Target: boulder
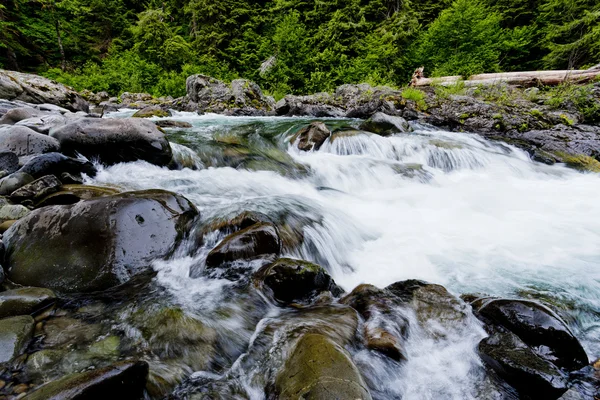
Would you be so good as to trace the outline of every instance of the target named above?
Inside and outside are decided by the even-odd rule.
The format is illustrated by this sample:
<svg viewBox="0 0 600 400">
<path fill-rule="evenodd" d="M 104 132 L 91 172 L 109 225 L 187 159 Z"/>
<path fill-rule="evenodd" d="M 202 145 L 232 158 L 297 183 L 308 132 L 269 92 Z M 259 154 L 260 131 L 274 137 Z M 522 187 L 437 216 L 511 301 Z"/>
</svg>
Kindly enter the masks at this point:
<svg viewBox="0 0 600 400">
<path fill-rule="evenodd" d="M 399 361 L 407 359 L 405 347 L 405 341 L 408 336 L 409 326 L 409 320 L 403 313 L 403 300 L 387 290 L 378 288 L 372 285 L 363 284 L 358 286 L 350 293 L 341 299 L 340 303 L 349 305 L 358 311 L 365 320 L 363 334 L 366 348 L 383 354 L 394 360 Z"/>
<path fill-rule="evenodd" d="M 92 324 L 86 323 L 79 319 L 67 317 L 59 317 L 57 318 L 52 318 L 46 321 L 43 328 L 44 338 L 44 347 L 53 349 L 76 348 L 82 348 L 94 342 L 102 335 L 100 324 Z"/>
<path fill-rule="evenodd" d="M 0 364 L 3 363 L 8 362 L 22 353 L 31 339 L 33 334 L 35 322 L 31 316 L 15 316 L 17 317 L 12 317 L 0 319 Z"/>
<path fill-rule="evenodd" d="M 0 149 L 14 152 L 18 156 L 24 156 L 52 152 L 59 152 L 60 146 L 57 140 L 49 136 L 37 132 L 27 127 L 18 125 L 15 126 L 0 128 Z"/>
<path fill-rule="evenodd" d="M 16 190 L 10 195 L 10 199 L 14 202 L 19 203 L 29 199 L 36 201 L 44 197 L 54 193 L 60 190 L 62 183 L 53 175 L 47 175 L 32 182 Z"/>
<path fill-rule="evenodd" d="M 319 150 L 319 149 L 325 141 L 331 134 L 331 132 L 323 122 L 315 121 L 308 126 L 303 128 L 292 138 L 291 142 L 293 143 L 297 141 L 298 148 L 303 151 Z"/>
<path fill-rule="evenodd" d="M 6 248 L 5 265 L 8 278 L 18 284 L 50 288 L 67 292 L 85 292 L 101 290 L 126 282 L 134 275 L 149 269 L 153 260 L 168 256 L 187 230 L 187 225 L 199 212 L 185 197 L 161 190 L 120 193 L 116 195 L 85 200 L 72 205 L 50 206 L 38 209 L 16 223 L 3 235 Z"/>
<path fill-rule="evenodd" d="M 353 399 L 371 399 L 369 392 L 357 368 L 354 364 L 349 354 L 340 346 L 329 339 L 325 336 L 311 333 L 303 336 L 298 342 L 291 355 L 278 375 L 275 382 L 275 390 L 278 399 L 285 400 L 307 399 L 318 400 Z"/>
<path fill-rule="evenodd" d="M 74 156 L 79 153 L 91 159 L 98 159 L 102 162 L 109 165 L 124 162 L 141 160 L 161 166 L 167 166 L 172 158 L 171 148 L 163 132 L 150 121 L 134 118 L 112 119 L 85 118 L 70 123 L 53 131 L 50 135 L 58 140 L 63 153 Z"/>
<path fill-rule="evenodd" d="M 85 174 L 91 177 L 96 176 L 96 169 L 91 162 L 68 157 L 60 153 L 47 153 L 34 156 L 27 161 L 20 169 L 17 173 L 25 173 L 37 179 L 47 175 L 52 175 L 59 176 L 63 173 L 67 173 L 77 175 Z M 0 192 L 3 185 L 0 182 Z"/>
<path fill-rule="evenodd" d="M 29 128 L 41 134 L 48 135 L 50 131 L 54 129 L 64 125 L 71 120 L 76 119 L 81 117 L 74 115 L 76 114 L 70 114 L 74 117 L 68 118 L 60 114 L 49 114 L 41 116 L 22 120 L 16 123 L 15 126 L 21 126 Z"/>
<path fill-rule="evenodd" d="M 0 174 L 3 174 L 5 176 L 11 174 L 19 169 L 19 159 L 17 155 L 11 151 L 5 150 L 0 150 Z"/>
<path fill-rule="evenodd" d="M 501 329 L 494 332 L 487 338 L 481 341 L 478 348 L 482 360 L 502 378 L 509 384 L 519 391 L 523 398 L 556 399 L 567 390 L 567 377 L 562 371 L 551 363 L 539 357 L 524 343 L 517 336 L 506 330 Z"/>
<path fill-rule="evenodd" d="M 23 107 L 13 108 L 7 111 L 0 119 L 0 125 L 13 125 L 22 120 L 25 120 L 36 117 L 46 114 L 29 106 Z"/>
<path fill-rule="evenodd" d="M 166 110 L 156 104 L 155 106 L 146 107 L 134 113 L 132 117 L 135 118 L 141 118 L 162 117 L 169 117 L 173 114 L 168 110 Z"/>
<path fill-rule="evenodd" d="M 30 174 L 23 172 L 16 172 L 0 180 L 0 195 L 9 195 L 16 190 L 25 185 L 34 181 L 34 178 Z"/>
<path fill-rule="evenodd" d="M 404 118 L 385 114 L 381 112 L 377 112 L 369 119 L 361 124 L 360 129 L 378 134 L 383 136 L 387 136 L 396 133 L 410 132 L 412 130 L 407 122 Z"/>
<path fill-rule="evenodd" d="M 0 292 L 0 318 L 22 315 L 29 315 L 53 303 L 55 299 L 54 293 L 50 290 L 42 288 L 30 287 L 24 287 Z"/>
<path fill-rule="evenodd" d="M 145 361 L 131 361 L 119 362 L 107 367 L 70 375 L 48 383 L 38 388 L 25 396 L 23 400 L 69 399 L 74 400 L 117 398 L 136 400 L 144 399 L 144 393 L 148 372 L 148 365 Z"/>
<path fill-rule="evenodd" d="M 589 364 L 587 355 L 579 342 L 559 316 L 549 309 L 536 301 L 508 299 L 482 298 L 471 303 L 475 315 L 486 323 L 501 326 L 515 334 L 525 343 L 535 349 L 541 348 L 545 350 L 535 351 L 539 356 L 551 362 L 558 367 L 571 371 L 577 370 Z"/>
<path fill-rule="evenodd" d="M 0 221 L 17 220 L 26 216 L 31 211 L 27 207 L 20 205 L 7 204 L 0 206 Z"/>
<path fill-rule="evenodd" d="M 313 94 L 315 95 L 303 96 L 287 95 L 275 104 L 275 114 L 283 116 L 311 116 L 319 118 L 328 117 L 340 118 L 344 116 L 345 112 L 340 106 L 336 105 L 330 94 L 323 93 Z"/>
<path fill-rule="evenodd" d="M 335 296 L 339 296 L 344 291 L 337 286 L 333 280 L 321 266 L 304 261 L 287 258 L 280 258 L 274 263 L 263 268 L 256 273 L 256 277 L 263 285 L 269 289 L 275 300 L 285 304 L 293 302 L 309 302 L 321 293 L 329 291 Z"/>
<path fill-rule="evenodd" d="M 251 115 L 265 114 L 271 111 L 274 106 L 274 101 L 270 98 L 264 95 L 259 87 L 253 82 L 241 79 L 234 80 L 230 85 L 211 77 L 199 74 L 188 77 L 186 83 L 187 98 L 191 103 L 187 108 L 195 109 L 200 112 L 225 112 L 230 114 Z"/>
<path fill-rule="evenodd" d="M 4 70 L 0 70 L 0 98 L 11 100 L 19 100 L 30 103 L 37 104 L 42 104 L 47 103 L 57 105 L 73 111 L 89 111 L 89 104 L 75 91 L 71 88 L 49 79 L 36 75 Z"/>
<path fill-rule="evenodd" d="M 222 240 L 214 249 L 210 251 L 206 259 L 206 267 L 211 268 L 218 267 L 225 263 L 240 260 L 247 260 L 274 255 L 278 256 L 281 250 L 281 242 L 276 228 L 272 223 L 261 222 L 229 235 Z"/>
</svg>

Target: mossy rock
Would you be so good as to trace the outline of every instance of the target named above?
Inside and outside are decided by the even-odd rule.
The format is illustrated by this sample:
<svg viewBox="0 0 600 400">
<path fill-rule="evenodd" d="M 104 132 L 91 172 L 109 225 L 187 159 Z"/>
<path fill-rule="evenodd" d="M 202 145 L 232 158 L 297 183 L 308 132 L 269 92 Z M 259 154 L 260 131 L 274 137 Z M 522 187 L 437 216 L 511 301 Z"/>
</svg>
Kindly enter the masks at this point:
<svg viewBox="0 0 600 400">
<path fill-rule="evenodd" d="M 594 158 L 586 155 L 580 154 L 576 155 L 563 152 L 556 152 L 555 154 L 566 164 L 570 167 L 581 171 L 600 172 L 600 162 Z"/>
<path fill-rule="evenodd" d="M 30 287 L 26 287 L 0 292 L 0 318 L 3 318 L 11 316 L 31 314 L 53 303 L 55 299 L 55 295 L 51 290 L 42 288 Z"/>
<path fill-rule="evenodd" d="M 17 317 L 12 317 L 0 319 L 0 363 L 8 362 L 22 353 L 32 337 L 34 329 L 34 319 L 30 316 L 15 316 Z"/>
<path fill-rule="evenodd" d="M 347 352 L 340 346 L 333 342 L 325 336 L 317 334 L 306 334 L 300 339 L 291 355 L 287 361 L 283 369 L 276 378 L 275 389 L 279 400 L 296 400 L 301 398 L 307 400 L 334 400 L 343 399 L 362 400 L 372 399 L 360 374 Z"/>
<path fill-rule="evenodd" d="M 146 107 L 140 110 L 133 114 L 132 118 L 141 118 L 162 117 L 168 117 L 173 116 L 171 112 L 160 107 L 160 106 L 155 105 L 153 106 Z"/>
<path fill-rule="evenodd" d="M 72 374 L 46 384 L 25 396 L 24 400 L 71 399 L 87 399 L 118 398 L 135 400 L 144 398 L 144 392 L 148 371 L 148 364 L 141 361 L 123 361 L 107 367 L 85 372 Z"/>
<path fill-rule="evenodd" d="M 344 291 L 337 286 L 333 280 L 321 266 L 306 261 L 287 258 L 280 258 L 274 263 L 263 268 L 256 273 L 256 279 L 269 290 L 272 294 L 275 300 L 284 304 L 294 302 L 309 302 L 322 292 L 329 291 L 335 296 L 339 296 Z"/>
</svg>

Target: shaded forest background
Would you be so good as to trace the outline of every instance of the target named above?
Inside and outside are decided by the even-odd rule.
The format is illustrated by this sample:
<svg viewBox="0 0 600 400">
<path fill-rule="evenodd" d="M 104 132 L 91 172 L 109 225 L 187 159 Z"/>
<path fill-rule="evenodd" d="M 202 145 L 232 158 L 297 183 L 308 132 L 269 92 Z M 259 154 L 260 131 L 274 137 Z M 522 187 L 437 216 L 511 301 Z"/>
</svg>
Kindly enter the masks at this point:
<svg viewBox="0 0 600 400">
<path fill-rule="evenodd" d="M 485 72 L 562 68 L 584 68 L 600 62 L 600 0 L 424 0 L 412 2 L 408 0 L 26 0 L 0 0 L 0 68 L 34 72 L 59 80 L 81 90 L 106 91 L 113 95 L 126 91 L 178 96 L 185 94 L 185 78 L 194 73 L 203 73 L 225 80 L 241 77 L 253 80 L 277 98 L 289 93 L 309 93 L 332 90 L 340 84 L 366 82 L 375 85 L 401 86 L 407 83 L 414 68 L 424 64 L 427 76 L 462 75 Z"/>
</svg>

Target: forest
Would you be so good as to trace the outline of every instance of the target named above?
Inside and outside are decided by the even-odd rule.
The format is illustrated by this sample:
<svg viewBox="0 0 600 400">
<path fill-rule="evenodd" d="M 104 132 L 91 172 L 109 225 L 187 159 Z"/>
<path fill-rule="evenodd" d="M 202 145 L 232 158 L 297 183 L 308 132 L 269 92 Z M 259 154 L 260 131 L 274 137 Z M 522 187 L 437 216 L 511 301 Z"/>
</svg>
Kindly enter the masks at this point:
<svg viewBox="0 0 600 400">
<path fill-rule="evenodd" d="M 422 0 L 153 0 L 0 0 L 0 68 L 37 73 L 70 85 L 79 90 L 106 91 L 113 96 L 123 92 L 147 92 L 157 96 L 180 96 L 185 94 L 185 77 L 195 73 L 203 73 L 226 81 L 240 77 L 254 80 L 277 99 L 288 93 L 305 94 L 331 90 L 340 84 L 365 82 L 374 85 L 402 86 L 408 83 L 413 69 L 423 65 L 427 76 L 468 75 L 478 73 L 546 69 L 585 68 L 600 62 L 600 1 L 593 0 Z"/>
</svg>

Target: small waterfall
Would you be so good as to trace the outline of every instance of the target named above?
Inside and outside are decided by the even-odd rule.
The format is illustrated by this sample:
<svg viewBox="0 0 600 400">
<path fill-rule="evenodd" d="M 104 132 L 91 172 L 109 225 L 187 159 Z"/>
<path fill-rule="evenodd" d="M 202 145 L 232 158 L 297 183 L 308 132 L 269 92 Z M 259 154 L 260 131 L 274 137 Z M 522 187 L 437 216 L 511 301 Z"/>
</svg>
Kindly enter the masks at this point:
<svg viewBox="0 0 600 400">
<path fill-rule="evenodd" d="M 537 298 L 565 305 L 560 309 L 590 355 L 600 356 L 600 217 L 600 176 L 579 173 L 559 165 L 548 166 L 531 161 L 526 153 L 511 146 L 487 141 L 473 134 L 448 132 L 416 126 L 415 132 L 384 137 L 362 132 L 335 134 L 317 151 L 301 152 L 285 140 L 310 120 L 299 118 L 237 118 L 183 114 L 174 116 L 193 123 L 193 129 L 169 132 L 170 139 L 186 146 L 173 146 L 176 155 L 193 159 L 198 169 L 169 170 L 140 162 L 116 165 L 102 170 L 93 182 L 113 184 L 129 189 L 162 188 L 183 194 L 198 206 L 204 220 L 245 211 L 261 212 L 288 229 L 286 255 L 316 262 L 327 268 L 337 283 L 349 291 L 362 282 L 382 287 L 403 279 L 420 279 L 444 285 L 454 294 L 470 293 Z M 499 398 L 485 374 L 475 348 L 484 333 L 472 316 L 456 326 L 437 328 L 418 321 L 403 311 L 406 318 L 413 318 L 407 348 L 410 360 L 402 365 L 379 357 L 363 349 L 353 349 L 353 358 L 363 372 L 375 399 L 461 399 Z M 227 327 L 225 331 L 238 344 L 228 355 L 234 360 L 264 325 L 255 326 L 250 307 L 228 303 L 228 290 L 236 290 L 230 281 L 190 276 L 190 271 L 224 235 L 216 232 L 206 232 L 202 249 L 191 255 L 183 251 L 170 260 L 156 263 L 157 279 L 188 309 L 201 314 L 210 322 L 221 303 L 220 311 L 236 309 L 235 316 L 211 324 Z M 224 146 L 214 138 L 224 131 L 243 139 L 227 148 L 236 149 L 236 166 L 208 165 L 192 155 L 210 146 Z M 264 170 L 247 168 L 247 159 L 256 160 L 259 156 L 302 171 L 297 174 L 284 174 L 275 169 Z M 264 398 L 264 394 L 239 376 L 249 372 L 239 358 L 232 368 L 255 399 Z M 324 120 L 329 126 L 354 125 L 355 121 Z M 267 310 L 268 318 L 278 318 L 277 310 Z"/>
</svg>

